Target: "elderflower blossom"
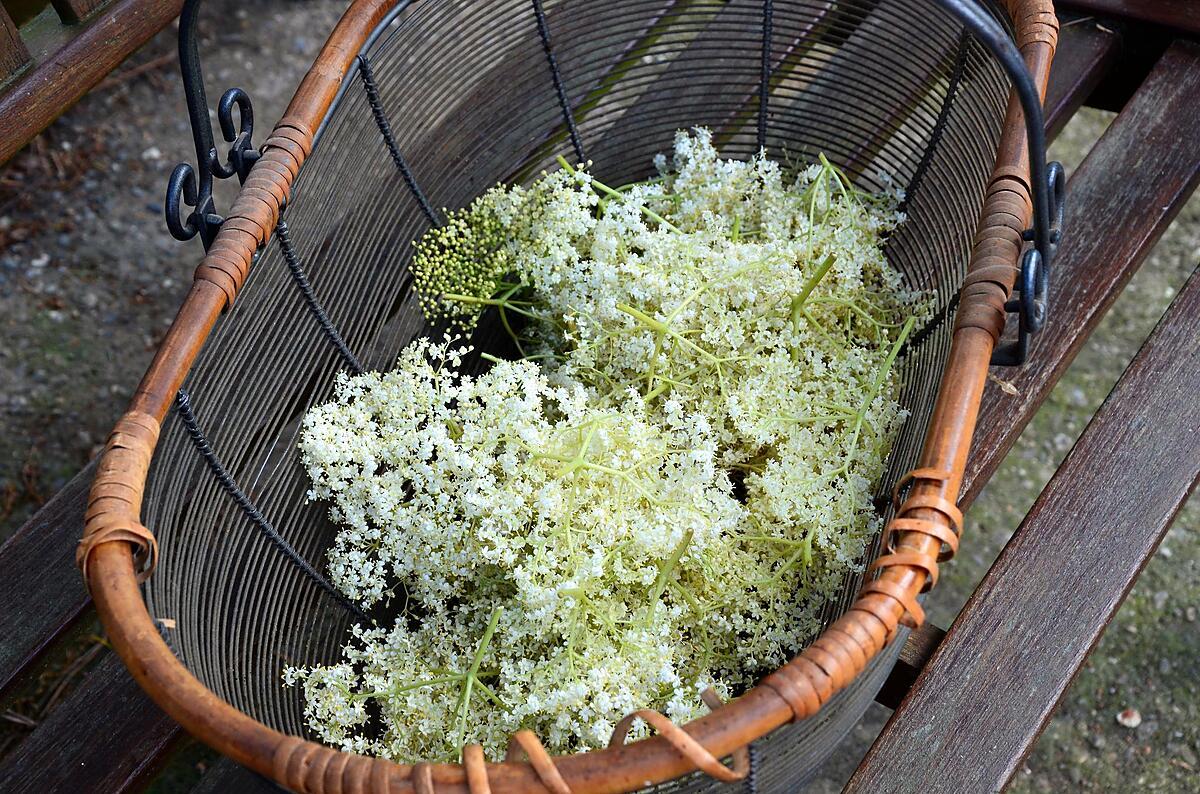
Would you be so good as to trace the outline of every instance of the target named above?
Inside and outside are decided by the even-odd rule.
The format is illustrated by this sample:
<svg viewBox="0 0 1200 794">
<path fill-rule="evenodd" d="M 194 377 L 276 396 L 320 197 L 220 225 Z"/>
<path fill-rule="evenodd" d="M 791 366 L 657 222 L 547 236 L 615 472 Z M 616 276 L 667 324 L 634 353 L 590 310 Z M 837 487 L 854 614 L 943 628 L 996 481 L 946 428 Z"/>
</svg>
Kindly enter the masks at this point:
<svg viewBox="0 0 1200 794">
<path fill-rule="evenodd" d="M 480 376 L 460 371 L 467 348 L 419 339 L 404 350 L 394 371 L 339 377 L 333 400 L 305 416 L 300 449 L 313 484 L 310 498 L 326 502 L 339 530 L 328 560 L 334 585 L 364 608 L 389 604 L 400 612 L 390 627 L 356 628 L 337 664 L 285 670 L 285 683 L 303 688 L 307 720 L 320 739 L 345 749 L 405 761 L 454 759 L 465 741 L 499 754 L 513 730 L 532 728 L 555 753 L 603 747 L 621 716 L 648 706 L 682 722 L 705 713 L 698 694 L 709 686 L 728 698 L 803 647 L 819 630 L 819 613 L 880 527 L 870 499 L 902 414 L 891 369 L 923 303 L 905 290 L 882 254 L 882 237 L 900 221 L 892 197 L 863 195 L 824 159 L 791 179 L 765 155 L 743 162 L 720 159 L 706 131 L 678 134 L 672 163 L 657 158 L 659 178 L 615 190 L 568 164 L 525 188 L 494 188 L 419 242 L 413 268 L 426 312 L 468 329 L 484 309 L 500 311 L 525 359 L 498 362 Z"/>
</svg>

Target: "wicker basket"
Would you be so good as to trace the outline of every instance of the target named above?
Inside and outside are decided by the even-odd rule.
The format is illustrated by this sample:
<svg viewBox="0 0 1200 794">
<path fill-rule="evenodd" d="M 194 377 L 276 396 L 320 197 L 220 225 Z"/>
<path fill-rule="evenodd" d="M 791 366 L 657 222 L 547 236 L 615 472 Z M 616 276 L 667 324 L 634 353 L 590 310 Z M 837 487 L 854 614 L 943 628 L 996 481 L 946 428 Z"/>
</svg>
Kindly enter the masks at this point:
<svg viewBox="0 0 1200 794">
<path fill-rule="evenodd" d="M 1040 103 L 1056 41 L 1057 23 L 1049 0 L 1011 0 L 951 13 L 964 0 L 847 0 L 780 2 L 652 0 L 456 3 L 354 0 L 270 136 L 202 262 L 189 295 L 104 452 L 91 493 L 79 561 L 113 645 L 144 689 L 190 732 L 230 757 L 298 792 L 630 791 L 661 783 L 672 790 L 717 790 L 743 775 L 751 741 L 759 790 L 795 791 L 862 714 L 894 660 L 907 628 L 923 619 L 918 597 L 936 578 L 938 562 L 955 550 L 962 524 L 956 501 L 990 359 L 1010 313 L 1031 217 L 1042 249 L 1048 214 L 1039 129 Z M 934 291 L 942 311 L 904 351 L 902 404 L 910 411 L 884 477 L 899 492 L 885 535 L 868 554 L 879 574 L 849 576 L 841 599 L 826 606 L 826 630 L 809 648 L 753 689 L 682 729 L 664 722 L 654 738 L 570 757 L 550 758 L 532 734 L 518 732 L 508 761 L 487 763 L 477 747 L 466 747 L 463 764 L 401 765 L 347 754 L 304 740 L 301 696 L 278 683 L 283 665 L 327 662 L 335 656 L 352 618 L 277 546 L 282 537 L 306 560 L 320 560 L 333 537 L 322 508 L 305 505 L 306 482 L 294 452 L 300 416 L 329 395 L 343 356 L 329 339 L 342 340 L 368 367 L 386 368 L 405 343 L 426 331 L 406 273 L 412 245 L 440 206 L 462 206 L 495 181 L 518 181 L 551 166 L 556 155 L 587 154 L 600 177 L 616 184 L 644 177 L 677 128 L 709 126 L 725 156 L 748 156 L 763 144 L 771 154 L 806 161 L 823 152 L 865 189 L 879 189 L 881 172 L 907 186 L 907 222 L 888 240 L 888 258 L 912 286 Z M 977 21 L 984 16 L 1028 70 L 1024 107 L 1010 91 L 1006 65 Z M 197 403 L 187 424 L 167 415 L 185 380 Z M 207 429 L 209 462 L 192 449 L 197 423 Z M 248 493 L 260 511 L 253 520 L 228 492 Z M 208 469 L 216 454 L 233 479 L 221 483 Z M 290 233 L 277 233 L 284 208 Z M 165 632 L 152 616 L 175 620 Z"/>
</svg>

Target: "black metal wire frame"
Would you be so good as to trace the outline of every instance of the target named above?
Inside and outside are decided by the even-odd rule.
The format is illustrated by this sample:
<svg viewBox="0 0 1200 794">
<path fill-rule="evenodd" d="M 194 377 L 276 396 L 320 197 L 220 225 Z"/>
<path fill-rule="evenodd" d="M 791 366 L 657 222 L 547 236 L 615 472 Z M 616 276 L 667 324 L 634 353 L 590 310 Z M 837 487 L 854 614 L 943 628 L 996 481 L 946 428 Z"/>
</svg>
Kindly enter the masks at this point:
<svg viewBox="0 0 1200 794">
<path fill-rule="evenodd" d="M 191 400 L 187 390 L 180 388 L 175 403 L 178 415 L 195 447 L 219 483 L 256 528 L 293 564 L 311 581 L 324 591 L 355 617 L 365 622 L 370 620 L 361 609 L 344 595 L 326 578 L 322 575 L 283 538 L 241 489 L 212 449 L 199 425 L 191 408 Z"/>
<path fill-rule="evenodd" d="M 759 100 L 757 127 L 757 146 L 760 151 L 766 149 L 767 121 L 768 116 L 771 66 L 771 49 L 773 18 L 773 0 L 764 0 L 763 5 L 762 23 L 761 70 L 758 101 Z"/>
<path fill-rule="evenodd" d="M 971 37 L 970 29 L 964 27 L 960 39 L 954 66 L 947 85 L 947 89 L 928 144 L 925 148 L 917 167 L 905 190 L 905 194 L 898 208 L 899 212 L 906 212 L 918 192 L 933 161 L 938 147 L 943 137 L 964 76 Z"/>
<path fill-rule="evenodd" d="M 279 242 L 284 259 L 310 311 L 323 333 L 331 344 L 340 354 L 348 368 L 355 374 L 362 374 L 365 370 L 359 360 L 350 349 L 340 332 L 336 328 L 316 297 L 292 242 L 289 229 L 286 222 L 280 218 L 275 230 L 275 235 Z"/>
<path fill-rule="evenodd" d="M 554 53 L 547 21 L 541 0 L 531 0 L 539 35 L 547 60 L 556 94 L 578 162 L 582 164 L 586 162 L 585 151 L 575 122 L 574 115 L 567 96 L 559 67 Z"/>
<path fill-rule="evenodd" d="M 365 54 L 360 54 L 357 59 L 359 73 L 373 117 L 387 147 L 394 164 L 431 224 L 437 226 L 441 224 L 437 214 L 426 197 L 403 156 L 396 141 L 382 104 L 372 68 L 369 60 Z"/>
<path fill-rule="evenodd" d="M 927 146 L 905 190 L 904 196 L 898 208 L 898 212 L 905 213 L 917 194 L 932 163 L 938 147 L 943 137 L 964 76 L 971 37 L 970 29 L 964 27 L 959 43 L 956 59 L 942 104 Z M 956 291 L 935 313 L 931 319 L 905 342 L 899 354 L 901 358 L 916 349 L 938 329 L 942 326 L 957 306 L 960 298 L 960 291 Z"/>
<path fill-rule="evenodd" d="M 744 780 L 744 790 L 745 794 L 758 794 L 758 748 L 754 742 L 747 745 L 748 761 L 748 768 L 746 776 Z"/>
</svg>

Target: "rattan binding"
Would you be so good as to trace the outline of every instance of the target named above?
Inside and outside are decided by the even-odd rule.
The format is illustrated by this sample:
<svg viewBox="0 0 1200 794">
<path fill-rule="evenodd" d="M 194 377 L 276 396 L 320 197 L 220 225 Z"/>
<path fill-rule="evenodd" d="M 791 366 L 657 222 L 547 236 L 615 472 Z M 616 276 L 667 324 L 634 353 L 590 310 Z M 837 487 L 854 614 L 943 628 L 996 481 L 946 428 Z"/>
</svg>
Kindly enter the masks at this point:
<svg viewBox="0 0 1200 794">
<path fill-rule="evenodd" d="M 323 120 L 361 46 L 392 5 L 391 0 L 356 0 L 337 26 L 272 135 L 211 248 L 198 267 L 191 291 L 104 451 L 90 497 L 78 559 L 114 648 L 146 691 L 189 731 L 231 758 L 296 791 L 321 792 L 620 792 L 676 778 L 700 768 L 730 780 L 745 774 L 740 760 L 731 770 L 716 759 L 744 756 L 748 743 L 792 721 L 807 719 L 858 676 L 903 627 L 917 625 L 924 619 L 917 597 L 937 580 L 938 563 L 956 550 L 963 520 L 955 506 L 991 355 L 1003 327 L 1031 208 L 1027 150 L 1019 105 L 1009 103 L 954 323 L 952 343 L 918 467 L 886 533 L 887 553 L 874 563 L 879 574 L 811 646 L 738 699 L 683 727 L 655 725 L 668 734 L 625 745 L 617 738 L 606 750 L 552 759 L 532 734 L 516 733 L 508 760 L 487 764 L 477 746 L 464 747 L 464 763 L 404 765 L 350 755 L 272 729 L 235 708 L 206 688 L 166 646 L 148 612 L 138 584 L 152 571 L 156 554 L 154 534 L 141 523 L 142 499 L 161 424 L 219 315 L 233 306 L 247 278 L 256 252 L 270 239 Z M 1004 0 L 1023 55 L 1040 91 L 1044 92 L 1057 37 L 1057 22 L 1050 0 Z"/>
</svg>

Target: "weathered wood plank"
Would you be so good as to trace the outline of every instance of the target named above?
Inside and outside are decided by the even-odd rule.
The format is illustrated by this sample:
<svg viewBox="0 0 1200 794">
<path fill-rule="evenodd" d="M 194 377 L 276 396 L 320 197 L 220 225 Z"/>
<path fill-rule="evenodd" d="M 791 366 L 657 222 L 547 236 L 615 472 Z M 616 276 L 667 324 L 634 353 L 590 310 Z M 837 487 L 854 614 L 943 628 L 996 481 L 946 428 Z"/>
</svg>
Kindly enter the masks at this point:
<svg viewBox="0 0 1200 794">
<path fill-rule="evenodd" d="M 890 709 L 896 709 L 908 692 L 946 634 L 945 630 L 931 623 L 927 623 L 910 633 L 900 653 L 896 663 L 875 698 L 876 702 Z"/>
<path fill-rule="evenodd" d="M 0 549 L 0 622 L 0 693 L 88 608 L 90 599 L 74 564 L 75 544 L 82 535 L 86 495 L 95 471 L 95 463 L 88 465 L 11 537 Z"/>
<path fill-rule="evenodd" d="M 5 7 L 0 6 L 0 84 L 4 83 L 8 78 L 23 69 L 30 59 L 28 50 L 20 36 L 19 31 Z"/>
<path fill-rule="evenodd" d="M 1191 34 L 1200 34 L 1200 4 L 1192 0 L 1058 0 L 1055 5 L 1061 8 L 1088 12 L 1098 16 L 1151 24 Z"/>
<path fill-rule="evenodd" d="M 53 0 L 54 9 L 64 23 L 72 24 L 87 20 L 92 15 L 107 4 L 111 0 Z"/>
<path fill-rule="evenodd" d="M 173 742 L 182 735 L 182 729 L 153 703 L 128 674 L 121 661 L 113 652 L 108 654 L 87 677 L 0 765 L 0 790 L 10 794 L 54 792 L 123 792 L 135 788 L 157 769 L 160 761 Z"/>
<path fill-rule="evenodd" d="M 1121 37 L 1114 31 L 1103 28 L 1094 21 L 1080 20 L 1064 20 L 1044 102 L 1047 132 L 1051 139 L 1055 138 L 1116 62 L 1121 49 Z"/>
<path fill-rule="evenodd" d="M 197 786 L 192 789 L 192 794 L 226 794 L 231 791 L 239 794 L 273 794 L 284 790 L 273 782 L 227 758 L 223 758 L 207 771 Z"/>
<path fill-rule="evenodd" d="M 8 85 L 0 95 L 0 163 L 4 162 L 75 102 L 137 48 L 177 16 L 183 0 L 163 0 L 159 3 L 140 0 L 115 0 L 95 16 L 83 30 L 60 49 Z"/>
<path fill-rule="evenodd" d="M 1180 42 L 1171 46 L 1142 87 L 1070 179 L 1064 236 L 1050 280 L 1050 315 L 1044 331 L 1033 343 L 1031 358 L 1023 367 L 1000 369 L 1000 376 L 1015 386 L 1015 393 L 1006 393 L 990 382 L 985 392 L 960 502 L 965 510 L 997 468 L 1019 435 L 1118 295 L 1196 187 L 1200 174 L 1200 45 Z"/>
<path fill-rule="evenodd" d="M 1200 342 L 1200 269 L 1180 293 L 963 610 L 850 783 L 847 791 L 947 792 L 1000 790 L 1016 771 L 1077 672 L 1200 476 Z"/>
</svg>

